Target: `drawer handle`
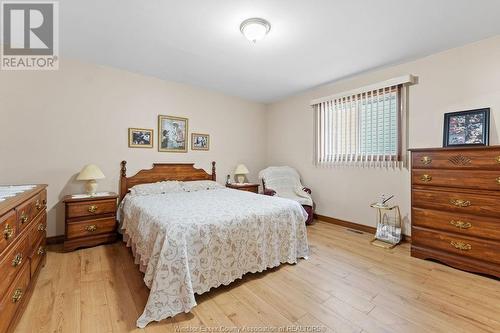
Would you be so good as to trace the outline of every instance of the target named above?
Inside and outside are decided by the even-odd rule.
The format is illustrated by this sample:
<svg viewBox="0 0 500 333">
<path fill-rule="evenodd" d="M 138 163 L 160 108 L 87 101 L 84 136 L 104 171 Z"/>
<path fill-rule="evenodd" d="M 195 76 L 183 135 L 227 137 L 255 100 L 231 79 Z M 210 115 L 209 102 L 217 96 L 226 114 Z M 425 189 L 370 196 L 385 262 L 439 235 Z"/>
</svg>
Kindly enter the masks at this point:
<svg viewBox="0 0 500 333">
<path fill-rule="evenodd" d="M 42 255 L 46 253 L 46 251 L 44 247 L 42 246 L 40 246 L 37 251 L 37 252 L 38 255 Z"/>
<path fill-rule="evenodd" d="M 23 295 L 23 290 L 19 288 L 17 289 L 16 289 L 12 297 L 12 302 L 15 303 L 16 303 L 21 300 L 21 299 Z"/>
<path fill-rule="evenodd" d="M 95 213 L 97 211 L 98 207 L 95 205 L 91 205 L 90 207 L 89 205 L 88 212 L 93 213 Z"/>
<path fill-rule="evenodd" d="M 40 223 L 37 228 L 38 231 L 42 231 L 42 232 L 46 230 L 46 228 L 45 224 L 41 223 Z"/>
<path fill-rule="evenodd" d="M 471 202 L 467 200 L 457 199 L 454 199 L 450 200 L 450 203 L 458 207 L 464 208 L 467 207 L 471 206 Z"/>
<path fill-rule="evenodd" d="M 36 200 L 35 205 L 36 209 L 39 210 L 42 208 L 42 203 L 41 205 L 40 200 Z"/>
<path fill-rule="evenodd" d="M 19 266 L 22 262 L 23 258 L 21 253 L 20 253 L 16 254 L 16 255 L 12 261 L 12 266 L 15 267 Z"/>
<path fill-rule="evenodd" d="M 460 229 L 468 229 L 472 227 L 472 224 L 470 222 L 466 222 L 459 220 L 452 220 L 451 219 L 450 224 Z"/>
<path fill-rule="evenodd" d="M 500 156 L 498 156 L 495 158 L 496 162 L 500 164 Z"/>
<path fill-rule="evenodd" d="M 85 230 L 89 232 L 95 232 L 97 230 L 97 226 L 95 225 L 89 225 L 85 227 Z"/>
<path fill-rule="evenodd" d="M 470 244 L 460 241 L 452 241 L 451 240 L 450 245 L 459 250 L 464 251 L 468 251 L 472 249 L 472 247 Z"/>
<path fill-rule="evenodd" d="M 26 223 L 28 221 L 28 217 L 24 211 L 21 214 L 21 215 L 20 219 L 22 224 Z"/>
<path fill-rule="evenodd" d="M 432 176 L 427 174 L 425 174 L 420 177 L 421 181 L 426 182 L 430 182 L 432 180 Z"/>
<path fill-rule="evenodd" d="M 500 177 L 497 177 L 496 179 L 496 183 L 499 184 L 500 184 Z"/>
<path fill-rule="evenodd" d="M 6 240 L 9 240 L 14 234 L 14 229 L 8 224 L 6 224 L 3 233 L 3 235 Z"/>
<path fill-rule="evenodd" d="M 427 165 L 432 163 L 432 158 L 428 156 L 423 156 L 421 159 L 422 164 Z"/>
</svg>

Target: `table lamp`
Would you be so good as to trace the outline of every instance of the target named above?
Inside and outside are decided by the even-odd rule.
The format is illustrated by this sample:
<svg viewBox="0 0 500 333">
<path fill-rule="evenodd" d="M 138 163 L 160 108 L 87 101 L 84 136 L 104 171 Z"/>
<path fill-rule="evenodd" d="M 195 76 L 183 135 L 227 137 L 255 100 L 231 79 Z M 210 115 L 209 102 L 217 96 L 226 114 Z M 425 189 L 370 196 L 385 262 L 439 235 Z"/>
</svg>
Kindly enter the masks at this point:
<svg viewBox="0 0 500 333">
<path fill-rule="evenodd" d="M 238 183 L 244 183 L 245 177 L 245 175 L 249 173 L 249 171 L 245 165 L 243 164 L 238 164 L 234 172 L 235 176 L 236 175 Z"/>
<path fill-rule="evenodd" d="M 89 164 L 84 167 L 79 174 L 76 179 L 79 180 L 85 180 L 87 181 L 86 186 L 86 193 L 89 195 L 95 195 L 97 188 L 97 184 L 96 180 L 105 178 L 104 174 L 102 172 L 99 168 L 99 167 L 94 164 Z"/>
</svg>

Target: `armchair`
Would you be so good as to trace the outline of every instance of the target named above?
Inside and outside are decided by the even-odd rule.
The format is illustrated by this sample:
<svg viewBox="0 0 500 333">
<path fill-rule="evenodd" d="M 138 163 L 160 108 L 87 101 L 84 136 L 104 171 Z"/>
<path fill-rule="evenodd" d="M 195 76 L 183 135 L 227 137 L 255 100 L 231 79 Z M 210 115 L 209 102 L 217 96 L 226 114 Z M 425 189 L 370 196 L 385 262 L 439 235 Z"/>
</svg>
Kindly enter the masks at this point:
<svg viewBox="0 0 500 333">
<path fill-rule="evenodd" d="M 312 191 L 308 188 L 303 186 L 300 181 L 300 177 L 296 170 L 290 167 L 285 166 L 283 167 L 269 167 L 263 170 L 259 173 L 259 177 L 262 181 L 264 195 L 282 197 L 294 200 L 301 204 L 308 215 L 306 222 L 308 225 L 313 223 L 313 217 L 315 205 L 311 197 Z"/>
</svg>

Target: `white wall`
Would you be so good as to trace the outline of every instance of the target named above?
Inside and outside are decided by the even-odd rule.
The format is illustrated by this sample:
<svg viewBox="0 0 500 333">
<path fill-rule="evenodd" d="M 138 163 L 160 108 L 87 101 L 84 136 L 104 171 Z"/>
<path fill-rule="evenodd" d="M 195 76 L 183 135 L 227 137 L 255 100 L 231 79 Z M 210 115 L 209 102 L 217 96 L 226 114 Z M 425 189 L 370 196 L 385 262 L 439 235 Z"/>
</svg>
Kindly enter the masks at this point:
<svg viewBox="0 0 500 333">
<path fill-rule="evenodd" d="M 247 101 L 202 89 L 139 75 L 124 71 L 73 61 L 64 61 L 57 72 L 0 72 L 0 183 L 48 183 L 49 237 L 64 233 L 64 210 L 59 201 L 64 195 L 83 191 L 83 184 L 74 180 L 77 174 L 86 163 L 97 163 L 108 178 L 99 182 L 101 190 L 118 191 L 119 161 L 128 160 L 128 174 L 150 167 L 152 162 L 196 162 L 198 166 L 210 170 L 210 160 L 218 161 L 218 182 L 224 182 L 226 174 L 231 173 L 237 163 L 245 163 L 252 172 L 248 179 L 256 181 L 256 172 L 268 165 L 291 165 L 299 170 L 305 184 L 312 188 L 318 213 L 374 227 L 374 212 L 368 207 L 382 192 L 395 194 L 404 216 L 408 218 L 410 194 L 408 170 L 328 169 L 315 168 L 312 164 L 312 113 L 308 103 L 311 99 L 340 92 L 406 74 L 419 76 L 419 83 L 410 88 L 410 147 L 428 147 L 441 146 L 443 113 L 482 107 L 492 107 L 491 144 L 499 144 L 500 94 L 500 36 L 400 65 L 364 74 L 350 79 L 316 88 L 267 106 Z M 128 127 L 154 128 L 156 134 L 158 114 L 188 117 L 190 132 L 210 133 L 211 147 L 210 152 L 158 153 L 156 137 L 154 149 L 129 149 L 127 143 Z"/>
<path fill-rule="evenodd" d="M 491 123 L 490 144 L 498 144 L 500 127 L 500 37 L 496 37 L 434 55 L 404 64 L 371 72 L 338 82 L 319 87 L 268 106 L 267 123 L 267 162 L 272 165 L 290 165 L 298 169 L 305 185 L 311 187 L 317 206 L 317 213 L 365 225 L 375 226 L 375 212 L 369 207 L 370 203 L 378 199 L 381 193 L 395 194 L 395 202 L 399 203 L 402 209 L 402 214 L 406 219 L 406 233 L 409 234 L 410 183 L 408 170 L 399 170 L 342 168 L 328 169 L 317 168 L 312 165 L 313 137 L 313 123 L 312 112 L 308 102 L 312 99 L 345 91 L 406 74 L 418 75 L 419 83 L 409 89 L 409 147 L 440 147 L 442 143 L 443 113 L 485 107 L 491 107 Z"/>
<path fill-rule="evenodd" d="M 107 177 L 99 183 L 99 190 L 118 191 L 118 179 L 121 160 L 128 160 L 128 176 L 140 169 L 149 168 L 153 162 L 196 162 L 197 166 L 210 171 L 210 161 L 216 161 L 218 181 L 224 183 L 226 174 L 232 173 L 237 163 L 245 163 L 251 172 L 248 179 L 256 181 L 256 173 L 265 166 L 266 138 L 264 105 L 189 86 L 178 84 L 114 69 L 72 61 L 61 62 L 60 71 L 44 72 L 0 72 L 0 184 L 35 183 L 48 183 L 48 236 L 64 234 L 64 209 L 59 200 L 65 195 L 83 192 L 83 183 L 75 181 L 76 175 L 86 163 L 97 163 Z M 210 152 L 190 151 L 186 153 L 166 153 L 157 151 L 157 118 L 159 114 L 180 116 L 189 118 L 189 131 L 211 134 Z M 154 149 L 128 149 L 128 127 L 152 128 L 155 132 Z"/>
</svg>

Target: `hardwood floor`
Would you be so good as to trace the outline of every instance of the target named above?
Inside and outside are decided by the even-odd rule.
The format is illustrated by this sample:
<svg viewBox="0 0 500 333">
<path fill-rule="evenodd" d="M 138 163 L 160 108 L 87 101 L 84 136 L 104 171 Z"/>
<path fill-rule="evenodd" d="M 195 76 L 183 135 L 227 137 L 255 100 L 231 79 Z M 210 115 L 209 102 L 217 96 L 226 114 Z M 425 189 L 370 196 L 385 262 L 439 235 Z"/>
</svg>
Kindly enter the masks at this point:
<svg viewBox="0 0 500 333">
<path fill-rule="evenodd" d="M 342 227 L 320 222 L 307 228 L 311 250 L 310 258 L 295 265 L 287 265 L 259 274 L 250 274 L 229 286 L 217 289 L 197 297 L 198 305 L 192 312 L 149 325 L 144 330 L 136 329 L 135 322 L 147 301 L 148 291 L 128 249 L 121 243 L 96 247 L 69 253 L 60 253 L 55 246 L 48 254 L 48 261 L 37 282 L 37 287 L 17 328 L 17 333 L 36 332 L 203 332 L 199 327 L 273 327 L 297 325 L 316 325 L 329 332 L 500 332 L 500 281 L 467 273 L 439 264 L 410 257 L 408 243 L 391 250 L 380 249 L 369 244 L 370 235 L 354 233 Z M 260 332 L 272 332 L 261 328 Z"/>
</svg>

